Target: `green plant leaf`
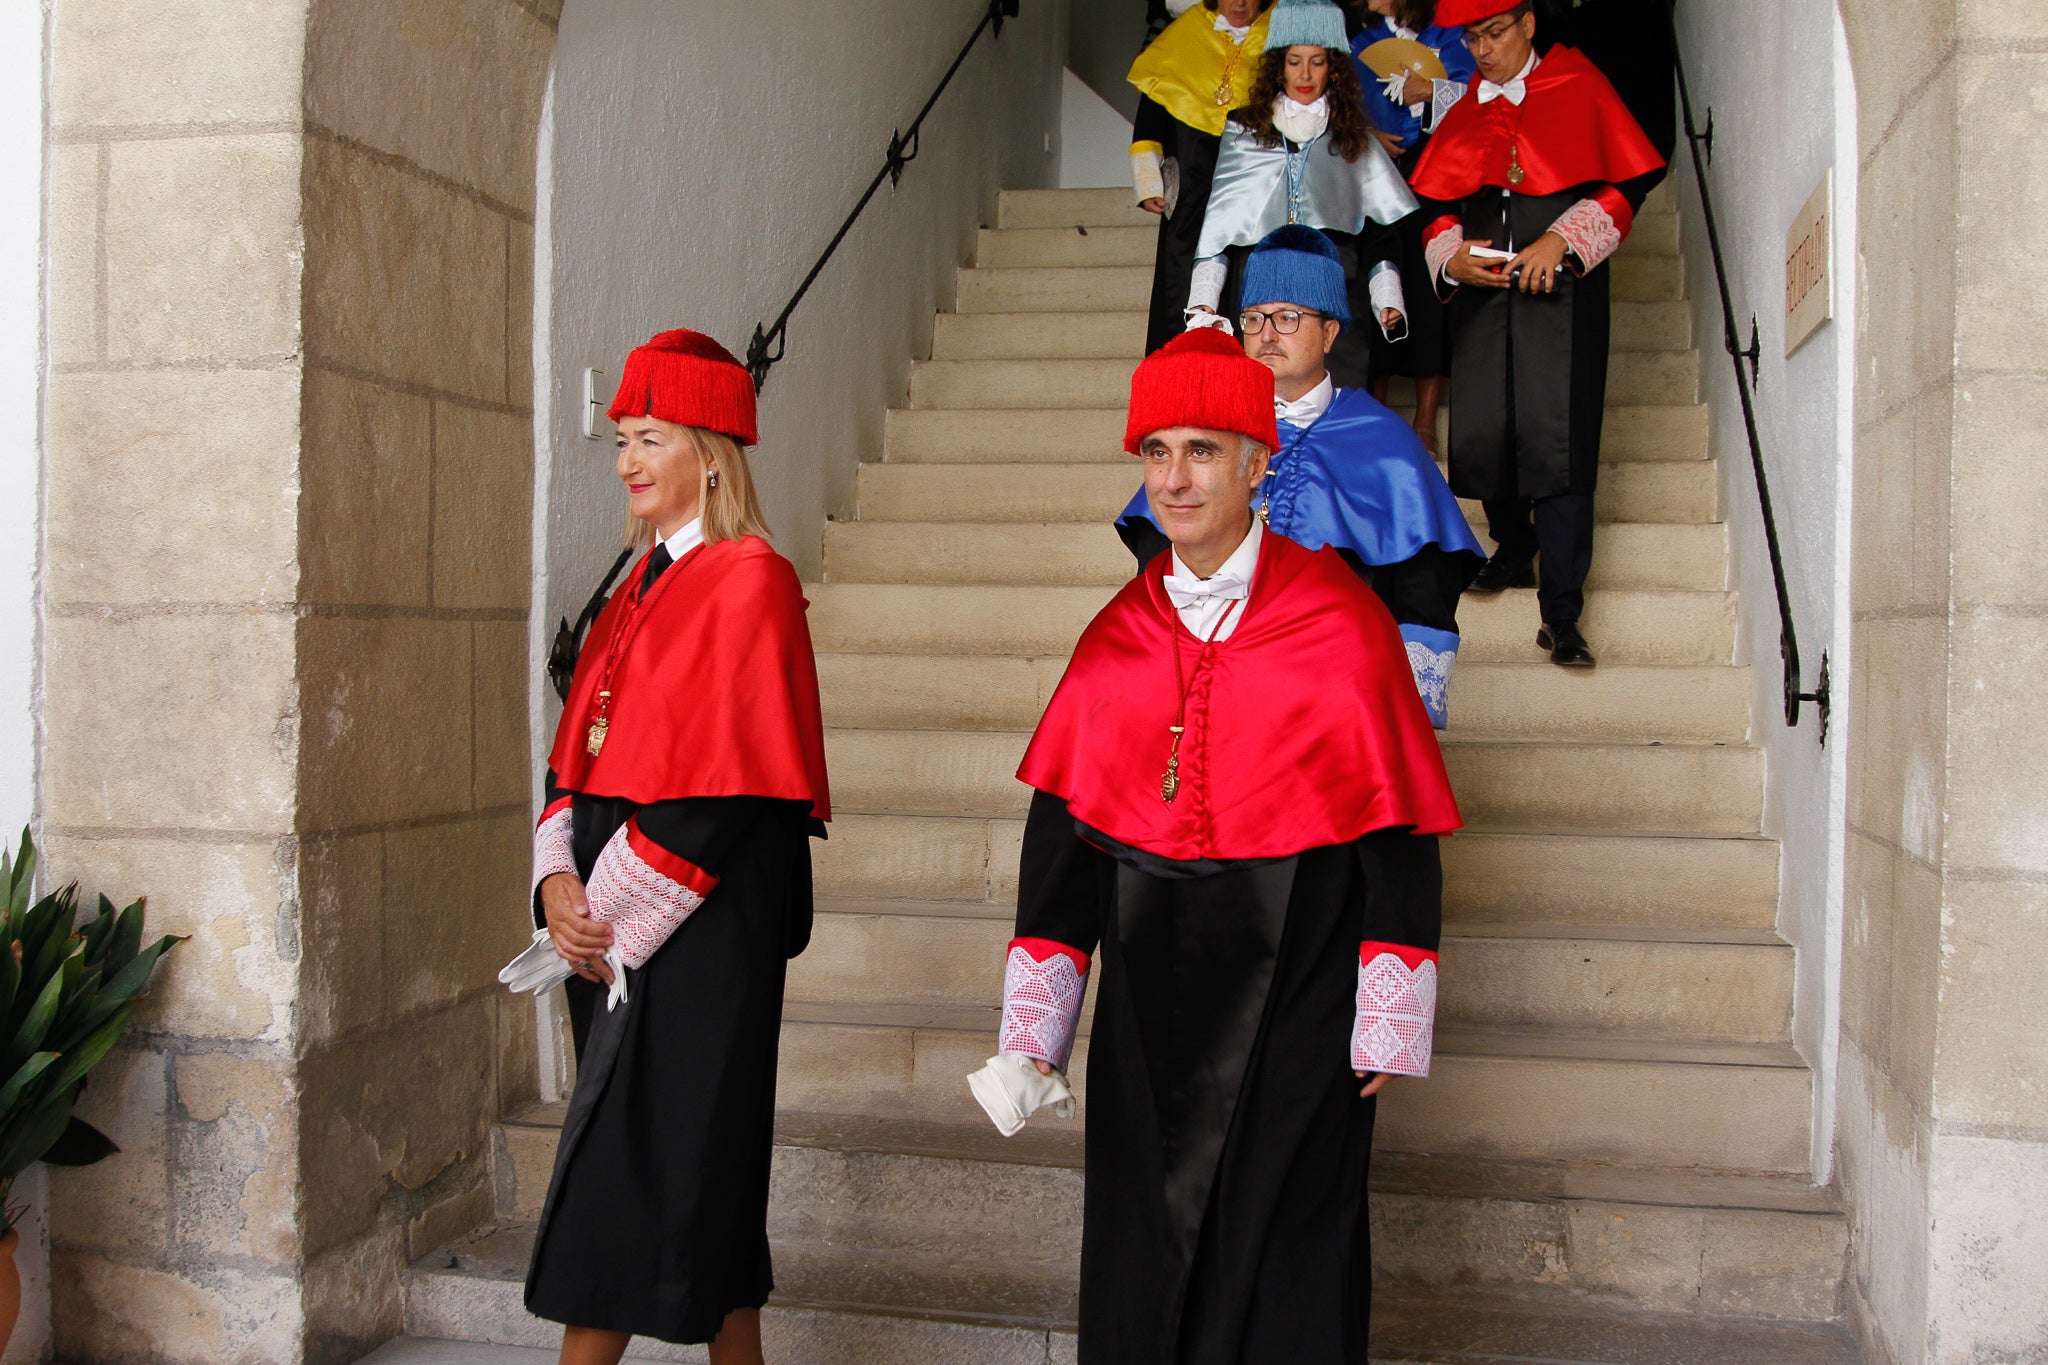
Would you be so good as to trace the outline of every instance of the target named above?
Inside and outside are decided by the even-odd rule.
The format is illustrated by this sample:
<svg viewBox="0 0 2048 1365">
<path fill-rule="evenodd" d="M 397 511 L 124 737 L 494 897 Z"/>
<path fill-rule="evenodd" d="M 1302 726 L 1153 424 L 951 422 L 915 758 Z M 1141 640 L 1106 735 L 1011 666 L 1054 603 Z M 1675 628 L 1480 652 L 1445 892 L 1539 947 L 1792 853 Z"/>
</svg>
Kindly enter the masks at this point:
<svg viewBox="0 0 2048 1365">
<path fill-rule="evenodd" d="M 62 1134 L 69 1121 L 77 1095 L 76 1088 L 70 1088 L 50 1095 L 0 1131 L 0 1179 L 12 1179 L 46 1152 Z"/>
<path fill-rule="evenodd" d="M 100 969 L 96 966 L 88 966 L 82 956 L 75 955 L 65 960 L 61 972 L 63 1002 L 43 1045 L 50 1050 L 66 1051 L 90 1030 L 96 1016 L 100 981 Z"/>
<path fill-rule="evenodd" d="M 19 964 L 15 962 L 4 941 L 0 941 L 0 1020 L 11 1019 L 16 994 L 21 978 L 21 970 Z"/>
<path fill-rule="evenodd" d="M 22 836 L 19 854 L 6 867 L 8 878 L 5 907 L 10 915 L 18 914 L 26 908 L 37 860 L 37 856 L 29 830 L 25 827 Z M 0 854 L 0 863 L 4 863 L 4 854 Z"/>
<path fill-rule="evenodd" d="M 133 960 L 140 948 L 144 916 L 144 901 L 139 899 L 121 912 L 107 948 L 104 969 L 111 976 L 117 974 Z"/>
<path fill-rule="evenodd" d="M 86 1075 L 111 1049 L 127 1025 L 133 1010 L 132 1002 L 122 1006 L 81 1043 L 63 1055 L 45 1089 L 54 1090 L 71 1089 L 83 1081 Z"/>
<path fill-rule="evenodd" d="M 59 1054 L 53 1051 L 41 1051 L 36 1053 L 14 1073 L 4 1084 L 0 1084 L 0 1116 L 15 1110 L 27 1088 L 34 1081 L 58 1058 Z"/>
<path fill-rule="evenodd" d="M 78 929 L 83 945 L 82 955 L 90 962 L 96 962 L 104 949 L 118 921 L 118 913 L 106 896 L 100 895 L 97 914 Z"/>
<path fill-rule="evenodd" d="M 39 1049 L 55 1018 L 61 1003 L 63 978 L 61 974 L 53 974 L 30 1008 L 23 1023 L 0 1056 L 0 1074 L 11 1074 Z"/>
<path fill-rule="evenodd" d="M 119 1146 L 94 1126 L 73 1114 L 54 1144 L 43 1153 L 41 1160 L 54 1166 L 79 1167 L 93 1164 L 120 1151 Z"/>
<path fill-rule="evenodd" d="M 140 994 L 146 987 L 155 964 L 173 945 L 185 941 L 185 936 L 166 935 L 146 950 L 138 954 L 103 986 L 98 997 L 98 1003 L 102 1008 L 125 1002 Z"/>
</svg>

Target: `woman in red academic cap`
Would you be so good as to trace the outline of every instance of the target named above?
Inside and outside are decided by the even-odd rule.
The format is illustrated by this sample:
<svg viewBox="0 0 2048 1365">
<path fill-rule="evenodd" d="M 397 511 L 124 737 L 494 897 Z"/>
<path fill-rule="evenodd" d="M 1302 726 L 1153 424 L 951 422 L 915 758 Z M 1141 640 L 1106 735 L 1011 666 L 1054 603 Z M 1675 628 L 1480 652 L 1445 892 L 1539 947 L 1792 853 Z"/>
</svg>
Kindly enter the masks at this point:
<svg viewBox="0 0 2048 1365">
<path fill-rule="evenodd" d="M 672 330 L 631 352 L 609 415 L 618 428 L 618 469 L 637 528 L 655 541 L 598 618 L 580 656 L 549 764 L 546 805 L 535 833 L 534 903 L 557 951 L 581 979 L 569 982 L 579 1068 L 526 1282 L 527 1307 L 565 1325 L 563 1365 L 616 1365 L 633 1335 L 709 1345 L 714 1365 L 759 1365 L 759 1310 L 773 1286 L 766 1223 L 778 1039 L 786 962 L 807 944 L 812 910 L 808 840 L 829 816 L 816 673 L 798 577 L 770 545 L 743 448 L 757 441 L 753 385 L 743 366 L 708 336 Z"/>
</svg>

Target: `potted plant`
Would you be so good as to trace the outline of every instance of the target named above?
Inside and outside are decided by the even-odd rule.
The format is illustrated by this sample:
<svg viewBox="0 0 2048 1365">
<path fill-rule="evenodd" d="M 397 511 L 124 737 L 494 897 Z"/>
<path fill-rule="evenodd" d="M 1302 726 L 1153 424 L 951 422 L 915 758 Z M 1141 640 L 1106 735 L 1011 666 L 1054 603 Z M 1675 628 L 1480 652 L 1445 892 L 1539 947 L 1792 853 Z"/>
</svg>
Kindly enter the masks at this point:
<svg viewBox="0 0 2048 1365">
<path fill-rule="evenodd" d="M 11 1198 L 15 1179 L 36 1160 L 76 1167 L 95 1163 L 119 1150 L 107 1136 L 71 1112 L 92 1068 L 106 1056 L 125 1029 L 158 960 L 181 938 L 168 935 L 142 948 L 144 902 L 140 899 L 119 912 L 103 894 L 94 917 L 78 923 L 78 891 L 75 882 L 29 904 L 37 853 L 26 830 L 17 856 L 10 860 L 0 848 L 0 1013 L 0 1350 L 11 1335 L 19 1311 L 20 1281 L 14 1257 L 19 1237 L 14 1225 L 25 1209 Z"/>
</svg>

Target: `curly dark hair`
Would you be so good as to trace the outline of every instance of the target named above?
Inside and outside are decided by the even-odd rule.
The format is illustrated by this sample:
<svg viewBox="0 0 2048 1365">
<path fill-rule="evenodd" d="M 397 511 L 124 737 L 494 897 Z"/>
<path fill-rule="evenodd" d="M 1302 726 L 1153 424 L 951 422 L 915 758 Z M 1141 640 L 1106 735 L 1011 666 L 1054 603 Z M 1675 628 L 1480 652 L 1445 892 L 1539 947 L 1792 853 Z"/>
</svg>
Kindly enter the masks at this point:
<svg viewBox="0 0 2048 1365">
<path fill-rule="evenodd" d="M 1355 161 L 1364 152 L 1373 130 L 1350 55 L 1330 50 L 1325 94 L 1329 105 L 1329 136 L 1332 147 L 1345 161 Z M 1285 87 L 1285 48 L 1264 52 L 1246 107 L 1233 115 L 1252 133 L 1259 146 L 1273 149 L 1281 145 L 1282 136 L 1273 123 L 1273 106 Z"/>
</svg>

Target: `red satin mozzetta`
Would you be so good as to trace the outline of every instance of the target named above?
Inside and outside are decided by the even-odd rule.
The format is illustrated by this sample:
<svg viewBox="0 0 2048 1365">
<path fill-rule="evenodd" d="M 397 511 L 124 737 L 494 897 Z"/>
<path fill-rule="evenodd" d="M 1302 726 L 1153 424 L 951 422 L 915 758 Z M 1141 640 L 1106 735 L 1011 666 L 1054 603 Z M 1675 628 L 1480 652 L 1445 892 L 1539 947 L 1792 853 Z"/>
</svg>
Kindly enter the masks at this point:
<svg viewBox="0 0 2048 1365">
<path fill-rule="evenodd" d="M 1526 79 L 1527 94 L 1519 107 L 1503 97 L 1480 105 L 1475 88 L 1448 111 L 1424 150 L 1410 183 L 1416 194 L 1437 201 L 1458 201 L 1487 186 L 1512 188 L 1517 193 L 1539 196 L 1559 193 L 1589 183 L 1616 183 L 1647 174 L 1665 164 L 1604 75 L 1577 50 L 1561 45 L 1553 47 Z M 1524 179 L 1510 184 L 1510 160 L 1519 160 Z"/>
<path fill-rule="evenodd" d="M 1461 825 L 1438 745 L 1392 617 L 1333 550 L 1310 551 L 1280 535 L 1266 533 L 1241 624 L 1190 677 L 1178 796 L 1170 806 L 1159 795 L 1177 701 L 1172 632 L 1183 629 L 1161 582 L 1168 556 L 1162 555 L 1111 601 L 1087 628 L 1021 764 L 1020 780 L 1066 801 L 1075 818 L 1134 848 L 1178 861 L 1279 857 L 1351 840 L 1378 829 L 1407 826 L 1428 834 L 1447 834 Z"/>
<path fill-rule="evenodd" d="M 612 673 L 607 736 L 599 756 L 590 756 L 586 744 L 611 640 L 642 580 L 645 559 L 637 563 L 594 624 L 579 661 L 549 762 L 562 789 L 642 803 L 693 797 L 748 795 L 809 801 L 816 819 L 830 819 L 817 679 L 800 584 L 791 565 L 758 537 L 745 537 L 693 549 L 664 573 L 645 607 L 646 614 Z"/>
</svg>

